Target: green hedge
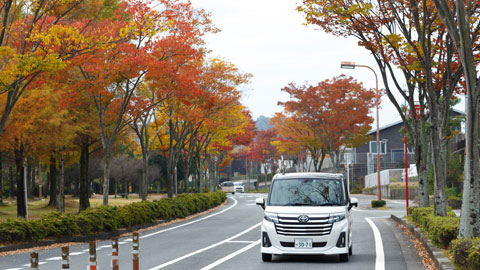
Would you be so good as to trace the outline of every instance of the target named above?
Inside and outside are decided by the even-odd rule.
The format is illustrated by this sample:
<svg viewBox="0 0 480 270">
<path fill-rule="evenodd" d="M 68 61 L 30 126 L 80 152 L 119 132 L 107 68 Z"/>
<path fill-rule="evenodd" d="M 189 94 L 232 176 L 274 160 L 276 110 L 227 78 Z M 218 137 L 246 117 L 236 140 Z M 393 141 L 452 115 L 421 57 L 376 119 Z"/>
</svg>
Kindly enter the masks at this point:
<svg viewBox="0 0 480 270">
<path fill-rule="evenodd" d="M 83 235 L 92 233 L 113 231 L 122 228 L 151 223 L 159 219 L 166 220 L 185 217 L 200 212 L 204 211 L 219 205 L 226 200 L 226 194 L 221 191 L 188 195 L 181 194 L 174 198 L 167 198 L 157 201 L 151 202 L 147 201 L 134 203 L 120 207 L 104 206 L 96 208 L 91 208 L 84 211 L 77 215 L 59 213 L 55 212 L 42 216 L 39 220 L 9 219 L 0 223 L 0 243 L 6 243 L 16 241 L 37 241 L 45 238 L 62 236 Z"/>
<path fill-rule="evenodd" d="M 439 216 L 434 216 L 434 211 L 433 207 L 423 208 L 413 208 L 409 208 L 410 218 L 414 223 L 421 227 L 423 231 L 427 233 L 431 241 L 436 245 L 441 248 L 445 249 L 449 247 L 451 242 L 457 237 L 458 233 L 459 219 L 451 209 L 448 209 L 447 216 L 443 217 Z"/>
<path fill-rule="evenodd" d="M 452 245 L 453 262 L 455 266 L 455 269 L 468 270 L 480 269 L 480 238 L 474 238 L 470 239 L 460 239 L 452 241 Z"/>
<path fill-rule="evenodd" d="M 383 207 L 386 205 L 386 201 L 384 200 L 372 200 L 371 203 L 372 208 L 376 208 Z"/>
</svg>

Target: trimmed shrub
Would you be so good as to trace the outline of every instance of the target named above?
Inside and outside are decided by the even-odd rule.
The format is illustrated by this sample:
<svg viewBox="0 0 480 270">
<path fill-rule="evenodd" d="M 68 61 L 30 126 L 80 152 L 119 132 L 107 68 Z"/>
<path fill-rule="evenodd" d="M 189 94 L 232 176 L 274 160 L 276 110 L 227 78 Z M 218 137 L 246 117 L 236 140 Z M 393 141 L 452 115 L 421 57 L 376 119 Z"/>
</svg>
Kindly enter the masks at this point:
<svg viewBox="0 0 480 270">
<path fill-rule="evenodd" d="M 374 208 L 384 207 L 386 205 L 386 201 L 384 200 L 372 200 L 371 202 L 371 206 Z"/>
<path fill-rule="evenodd" d="M 455 269 L 468 270 L 480 269 L 480 238 L 474 238 L 470 239 L 461 239 L 453 240 L 451 245 L 452 249 L 453 258 L 453 262 L 455 266 Z"/>
<path fill-rule="evenodd" d="M 179 195 L 175 198 L 166 198 L 159 201 L 150 202 L 148 201 L 139 202 L 119 207 L 104 206 L 96 208 L 91 208 L 84 211 L 77 215 L 59 213 L 55 212 L 43 216 L 38 220 L 12 219 L 0 222 L 0 243 L 4 243 L 16 241 L 37 241 L 47 237 L 69 236 L 73 235 L 112 231 L 116 230 L 122 227 L 129 227 L 151 223 L 158 219 L 169 220 L 177 218 L 183 218 L 189 215 L 204 211 L 215 206 L 219 205 L 226 200 L 226 194 L 222 191 L 188 195 Z"/>
<path fill-rule="evenodd" d="M 449 247 L 451 241 L 455 239 L 458 234 L 459 218 L 453 217 L 439 217 L 429 216 L 429 223 L 428 234 L 433 243 L 439 247 L 445 249 Z"/>
</svg>

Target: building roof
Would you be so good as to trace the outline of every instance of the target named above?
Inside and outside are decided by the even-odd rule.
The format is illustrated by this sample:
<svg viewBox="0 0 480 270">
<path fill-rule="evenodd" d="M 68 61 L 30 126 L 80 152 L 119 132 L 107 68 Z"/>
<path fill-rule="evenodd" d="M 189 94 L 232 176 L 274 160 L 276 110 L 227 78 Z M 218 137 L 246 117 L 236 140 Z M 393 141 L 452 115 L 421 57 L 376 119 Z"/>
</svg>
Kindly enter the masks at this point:
<svg viewBox="0 0 480 270">
<path fill-rule="evenodd" d="M 400 124 L 403 124 L 403 120 L 401 120 L 391 123 L 379 128 L 380 131 Z M 454 108 L 452 108 L 452 111 L 460 115 L 465 115 L 465 112 L 459 110 Z M 369 135 L 376 133 L 376 129 L 372 129 L 366 134 Z"/>
</svg>

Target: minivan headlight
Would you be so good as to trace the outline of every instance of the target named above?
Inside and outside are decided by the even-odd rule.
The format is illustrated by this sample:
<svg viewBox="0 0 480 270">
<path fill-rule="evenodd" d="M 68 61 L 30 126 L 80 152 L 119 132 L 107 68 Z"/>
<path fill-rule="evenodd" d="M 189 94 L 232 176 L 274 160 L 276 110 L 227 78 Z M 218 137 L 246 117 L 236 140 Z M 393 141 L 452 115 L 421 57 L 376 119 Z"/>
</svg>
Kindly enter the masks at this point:
<svg viewBox="0 0 480 270">
<path fill-rule="evenodd" d="M 336 222 L 338 222 L 344 219 L 345 219 L 345 213 L 340 213 L 336 214 L 331 214 L 329 218 L 328 222 L 332 224 Z"/>
<path fill-rule="evenodd" d="M 271 222 L 276 223 L 280 222 L 278 220 L 278 217 L 276 213 L 271 213 L 265 212 L 264 214 L 264 218 L 265 220 Z"/>
</svg>

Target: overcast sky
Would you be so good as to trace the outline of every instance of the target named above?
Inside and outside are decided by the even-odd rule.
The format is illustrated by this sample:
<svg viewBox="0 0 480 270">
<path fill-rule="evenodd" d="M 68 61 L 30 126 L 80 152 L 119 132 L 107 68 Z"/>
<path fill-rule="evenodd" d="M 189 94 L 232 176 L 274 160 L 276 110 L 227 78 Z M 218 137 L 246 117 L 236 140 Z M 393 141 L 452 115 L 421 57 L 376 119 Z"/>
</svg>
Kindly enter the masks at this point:
<svg viewBox="0 0 480 270">
<path fill-rule="evenodd" d="M 375 76 L 369 69 L 361 68 L 350 70 L 340 69 L 340 61 L 353 61 L 359 64 L 368 65 L 378 70 L 372 56 L 364 48 L 357 46 L 357 39 L 346 39 L 327 34 L 310 26 L 304 26 L 304 17 L 294 9 L 301 0 L 190 0 L 195 8 L 202 8 L 211 13 L 213 22 L 222 32 L 206 37 L 207 46 L 212 52 L 211 57 L 221 57 L 231 62 L 244 72 L 253 74 L 252 82 L 245 88 L 242 103 L 251 110 L 254 119 L 261 115 L 270 117 L 276 112 L 282 111 L 282 107 L 277 105 L 277 101 L 287 101 L 288 95 L 280 90 L 290 83 L 303 84 L 307 81 L 312 84 L 344 74 L 354 77 L 368 88 L 375 88 Z M 382 100 L 379 122 L 381 127 L 401 119 L 385 95 Z M 378 87 L 383 88 L 383 84 L 380 79 Z M 375 119 L 374 110 L 370 110 Z M 461 106 L 456 106 L 462 110 Z"/>
</svg>

